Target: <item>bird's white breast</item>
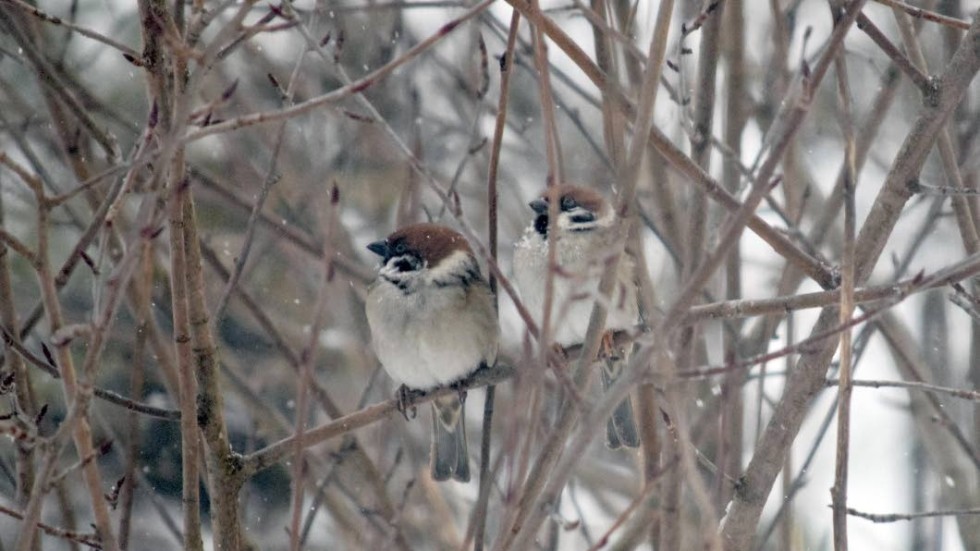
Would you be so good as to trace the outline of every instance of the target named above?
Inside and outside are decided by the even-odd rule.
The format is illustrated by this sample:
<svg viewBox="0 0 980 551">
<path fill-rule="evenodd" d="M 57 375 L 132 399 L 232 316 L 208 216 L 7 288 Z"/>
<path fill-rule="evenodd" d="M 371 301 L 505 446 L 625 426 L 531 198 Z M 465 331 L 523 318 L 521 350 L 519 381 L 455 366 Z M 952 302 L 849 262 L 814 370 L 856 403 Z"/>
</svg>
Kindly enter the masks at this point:
<svg viewBox="0 0 980 551">
<path fill-rule="evenodd" d="M 561 271 L 554 276 L 551 320 L 554 342 L 564 346 L 582 343 L 587 332 L 589 319 L 596 296 L 605 258 L 610 253 L 600 237 L 591 232 L 561 233 L 557 240 L 557 260 Z M 547 241 L 532 228 L 528 228 L 523 237 L 514 247 L 514 280 L 522 299 L 532 317 L 540 326 L 543 320 L 548 249 Z M 607 303 L 608 311 L 606 328 L 613 330 L 626 329 L 634 326 L 638 317 L 635 287 L 632 277 L 632 263 L 625 256 L 620 262 L 617 286 Z"/>
<path fill-rule="evenodd" d="M 482 362 L 492 363 L 496 352 L 496 334 L 488 324 L 495 323 L 492 312 L 483 311 L 475 312 L 465 310 L 467 288 L 460 286 L 425 286 L 406 293 L 390 282 L 381 279 L 372 286 L 367 298 L 366 311 L 376 353 L 385 369 L 393 379 L 411 388 L 424 390 L 458 381 L 479 368 Z M 469 289 L 474 292 L 483 290 Z"/>
</svg>

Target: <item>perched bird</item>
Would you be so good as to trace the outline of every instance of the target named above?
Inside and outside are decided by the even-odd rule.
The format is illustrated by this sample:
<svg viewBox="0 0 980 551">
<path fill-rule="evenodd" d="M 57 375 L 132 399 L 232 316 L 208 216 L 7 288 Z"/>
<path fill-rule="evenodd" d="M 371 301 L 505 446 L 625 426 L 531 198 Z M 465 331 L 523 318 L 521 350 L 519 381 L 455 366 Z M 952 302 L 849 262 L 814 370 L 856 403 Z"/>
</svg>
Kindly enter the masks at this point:
<svg viewBox="0 0 980 551">
<path fill-rule="evenodd" d="M 588 188 L 564 184 L 551 187 L 529 204 L 536 216 L 515 246 L 513 277 L 523 302 L 539 323 L 543 320 L 548 263 L 549 203 L 557 201 L 557 218 L 554 222 L 557 270 L 553 278 L 553 292 L 551 314 L 554 342 L 564 347 L 582 343 L 585 338 L 601 275 L 608 260 L 614 238 L 612 227 L 616 219 L 615 212 L 601 195 Z M 632 329 L 639 320 L 637 288 L 634 278 L 634 261 L 625 253 L 618 266 L 617 283 L 610 297 L 600 297 L 607 308 L 607 331 Z M 629 395 L 614 411 L 607 425 L 607 444 L 610 448 L 639 447 L 639 439 Z M 605 389 L 615 380 L 625 362 L 627 351 L 613 351 L 608 332 L 604 341 L 602 380 Z"/>
<path fill-rule="evenodd" d="M 366 301 L 366 312 L 376 353 L 387 373 L 405 389 L 428 390 L 458 382 L 485 365 L 493 365 L 496 359 L 499 331 L 491 291 L 465 238 L 453 230 L 436 224 L 422 223 L 401 228 L 382 241 L 371 243 L 367 248 L 382 258 L 377 280 L 369 289 Z M 433 400 L 433 436 L 430 457 L 432 477 L 436 480 L 454 479 L 465 482 L 470 478 L 463 406 L 460 395 L 455 394 Z"/>
</svg>

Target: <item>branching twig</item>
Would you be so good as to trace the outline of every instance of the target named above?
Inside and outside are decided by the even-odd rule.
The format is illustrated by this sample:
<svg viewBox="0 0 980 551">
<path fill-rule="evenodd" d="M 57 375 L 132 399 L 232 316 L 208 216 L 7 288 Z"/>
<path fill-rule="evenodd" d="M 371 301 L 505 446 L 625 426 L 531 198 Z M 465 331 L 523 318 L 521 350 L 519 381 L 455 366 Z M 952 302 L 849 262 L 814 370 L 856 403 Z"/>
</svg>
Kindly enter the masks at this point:
<svg viewBox="0 0 980 551">
<path fill-rule="evenodd" d="M 64 27 L 80 34 L 109 46 L 121 52 L 126 58 L 132 62 L 140 59 L 139 53 L 125 45 L 102 34 L 80 26 L 55 16 L 50 15 L 38 8 L 20 0 L 2 0 L 18 8 L 25 11 L 45 22 Z"/>
<path fill-rule="evenodd" d="M 483 0 L 461 16 L 443 25 L 439 31 L 410 49 L 402 55 L 358 80 L 328 93 L 280 110 L 247 115 L 209 126 L 189 133 L 180 140 L 180 144 L 186 144 L 214 134 L 224 133 L 250 126 L 284 120 L 308 113 L 323 106 L 332 105 L 372 86 L 393 72 L 397 68 L 414 59 L 454 30 L 463 23 L 476 16 L 488 7 L 495 0 Z"/>
<path fill-rule="evenodd" d="M 400 418 L 398 397 L 367 407 L 306 431 L 301 444 L 304 449 L 363 427 L 395 414 Z M 499 361 L 492 369 L 481 369 L 452 388 L 444 387 L 426 393 L 414 392 L 410 395 L 406 407 L 411 408 L 430 401 L 438 397 L 501 382 L 513 375 L 513 369 Z M 285 459 L 295 451 L 295 436 L 289 436 L 242 458 L 242 466 L 240 473 L 247 478 Z"/>
</svg>

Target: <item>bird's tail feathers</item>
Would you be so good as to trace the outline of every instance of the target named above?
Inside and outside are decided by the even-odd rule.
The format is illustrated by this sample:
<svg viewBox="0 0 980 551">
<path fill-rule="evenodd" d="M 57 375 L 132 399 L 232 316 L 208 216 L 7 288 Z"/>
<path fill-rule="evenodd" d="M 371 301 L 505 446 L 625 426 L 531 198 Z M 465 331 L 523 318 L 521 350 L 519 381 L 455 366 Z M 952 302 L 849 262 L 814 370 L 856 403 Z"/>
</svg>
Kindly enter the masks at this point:
<svg viewBox="0 0 980 551">
<path fill-rule="evenodd" d="M 640 446 L 640 438 L 633 412 L 631 397 L 627 395 L 625 399 L 618 404 L 607 422 L 606 440 L 607 446 L 611 449 L 618 449 L 622 447 L 636 448 Z M 617 379 L 623 358 L 609 358 L 600 370 L 603 388 L 605 391 Z"/>
<path fill-rule="evenodd" d="M 441 481 L 452 479 L 462 482 L 468 482 L 470 478 L 468 454 L 465 427 L 465 418 L 463 405 L 458 396 L 454 395 L 434 400 L 432 413 L 433 423 L 433 431 L 431 448 L 430 452 L 431 474 L 434 480 Z"/>
</svg>

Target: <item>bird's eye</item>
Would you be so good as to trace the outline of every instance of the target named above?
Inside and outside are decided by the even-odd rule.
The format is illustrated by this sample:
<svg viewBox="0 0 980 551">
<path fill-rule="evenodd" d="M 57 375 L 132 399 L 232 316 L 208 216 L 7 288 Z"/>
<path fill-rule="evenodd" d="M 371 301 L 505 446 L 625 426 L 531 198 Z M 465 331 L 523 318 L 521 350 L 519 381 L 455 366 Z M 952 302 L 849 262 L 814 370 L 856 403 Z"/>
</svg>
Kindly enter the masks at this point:
<svg viewBox="0 0 980 551">
<path fill-rule="evenodd" d="M 563 196 L 560 203 L 561 210 L 566 211 L 572 210 L 578 206 L 576 201 L 572 198 L 568 196 Z"/>
<path fill-rule="evenodd" d="M 393 251 L 395 255 L 401 255 L 406 253 L 407 249 L 407 248 L 404 242 L 399 242 L 394 246 Z"/>
</svg>

